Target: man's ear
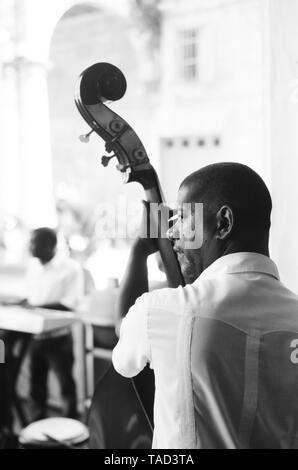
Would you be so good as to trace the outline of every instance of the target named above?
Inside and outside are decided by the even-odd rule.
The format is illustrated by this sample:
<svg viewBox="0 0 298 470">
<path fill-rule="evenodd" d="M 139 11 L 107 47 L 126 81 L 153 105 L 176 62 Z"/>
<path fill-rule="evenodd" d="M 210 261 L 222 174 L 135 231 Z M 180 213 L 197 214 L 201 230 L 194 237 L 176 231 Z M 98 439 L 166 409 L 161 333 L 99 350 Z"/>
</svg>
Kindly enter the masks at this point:
<svg viewBox="0 0 298 470">
<path fill-rule="evenodd" d="M 233 228 L 234 224 L 234 215 L 232 209 L 228 206 L 222 206 L 219 210 L 216 215 L 217 223 L 217 235 L 216 237 L 221 240 L 223 240 L 229 236 Z"/>
</svg>

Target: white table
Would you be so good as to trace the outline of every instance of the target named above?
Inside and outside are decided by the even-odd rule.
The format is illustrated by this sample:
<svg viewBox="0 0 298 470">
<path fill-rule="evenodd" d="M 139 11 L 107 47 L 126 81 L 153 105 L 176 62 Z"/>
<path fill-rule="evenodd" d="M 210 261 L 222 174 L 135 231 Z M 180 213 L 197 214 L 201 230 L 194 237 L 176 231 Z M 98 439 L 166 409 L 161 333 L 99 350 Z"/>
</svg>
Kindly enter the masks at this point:
<svg viewBox="0 0 298 470">
<path fill-rule="evenodd" d="M 52 331 L 58 329 L 69 326 L 77 319 L 73 313 L 61 311 L 39 308 L 26 308 L 19 306 L 0 306 L 0 329 L 32 334 L 39 334 Z"/>
<path fill-rule="evenodd" d="M 77 317 L 73 313 L 61 311 L 39 308 L 26 308 L 21 306 L 11 305 L 0 305 L 0 330 L 7 330 L 7 336 L 4 335 L 4 350 L 5 348 L 5 339 L 9 342 L 18 341 L 18 345 L 17 352 L 11 352 L 9 359 L 9 364 L 2 367 L 9 367 L 10 383 L 10 396 L 11 404 L 15 407 L 21 422 L 24 426 L 28 423 L 19 398 L 17 393 L 16 386 L 20 369 L 29 347 L 31 339 L 33 336 L 67 327 L 73 324 Z M 10 344 L 9 347 L 14 348 Z"/>
</svg>

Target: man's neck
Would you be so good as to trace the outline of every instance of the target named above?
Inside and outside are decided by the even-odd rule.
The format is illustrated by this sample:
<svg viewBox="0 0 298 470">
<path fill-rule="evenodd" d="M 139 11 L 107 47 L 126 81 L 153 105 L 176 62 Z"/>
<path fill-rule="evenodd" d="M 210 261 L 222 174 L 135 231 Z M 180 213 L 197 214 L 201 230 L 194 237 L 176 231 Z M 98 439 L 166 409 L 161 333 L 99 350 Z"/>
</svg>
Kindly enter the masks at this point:
<svg viewBox="0 0 298 470">
<path fill-rule="evenodd" d="M 256 242 L 256 240 L 246 241 L 235 240 L 231 240 L 224 248 L 222 253 L 221 256 L 223 256 L 234 253 L 241 252 L 251 252 L 261 254 L 268 257 L 270 256 L 269 253 L 268 243 L 264 240 Z"/>
<path fill-rule="evenodd" d="M 47 264 L 51 263 L 54 258 L 55 257 L 51 257 L 51 258 L 46 260 L 42 259 L 39 258 L 39 260 L 42 266 L 46 266 Z"/>
</svg>

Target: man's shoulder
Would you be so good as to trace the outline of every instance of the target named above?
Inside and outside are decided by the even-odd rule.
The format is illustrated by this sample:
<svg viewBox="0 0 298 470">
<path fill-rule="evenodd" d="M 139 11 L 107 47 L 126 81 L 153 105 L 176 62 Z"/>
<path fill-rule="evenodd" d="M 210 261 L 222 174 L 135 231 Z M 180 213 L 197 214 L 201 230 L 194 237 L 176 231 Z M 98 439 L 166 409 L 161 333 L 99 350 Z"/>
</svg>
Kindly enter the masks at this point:
<svg viewBox="0 0 298 470">
<path fill-rule="evenodd" d="M 44 267 L 37 258 L 34 257 L 33 259 L 33 257 L 29 259 L 27 263 L 26 273 L 27 277 L 36 276 L 37 276 L 41 275 L 44 270 Z"/>
<path fill-rule="evenodd" d="M 179 286 L 175 288 L 166 287 L 152 291 L 143 295 L 142 300 L 146 305 L 149 312 L 160 311 L 165 311 L 178 314 L 182 314 L 186 309 L 191 308 L 191 302 L 189 297 L 190 286 Z"/>
<path fill-rule="evenodd" d="M 82 270 L 82 268 L 79 262 L 72 258 L 62 255 L 58 255 L 56 259 L 55 260 L 55 267 L 58 269 L 63 269 L 72 272 L 77 272 Z"/>
</svg>

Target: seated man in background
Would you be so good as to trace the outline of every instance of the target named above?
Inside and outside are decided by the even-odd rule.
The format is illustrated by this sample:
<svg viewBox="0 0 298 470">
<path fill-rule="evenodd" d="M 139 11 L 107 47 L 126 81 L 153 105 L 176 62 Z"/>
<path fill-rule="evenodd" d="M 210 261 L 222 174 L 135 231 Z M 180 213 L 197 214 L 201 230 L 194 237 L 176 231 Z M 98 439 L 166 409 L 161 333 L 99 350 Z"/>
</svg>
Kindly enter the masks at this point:
<svg viewBox="0 0 298 470">
<path fill-rule="evenodd" d="M 30 249 L 33 259 L 28 269 L 27 278 L 27 301 L 29 305 L 58 310 L 74 310 L 82 298 L 84 291 L 84 282 L 83 271 L 77 262 L 69 258 L 56 255 L 57 237 L 55 231 L 49 228 L 40 228 L 33 231 L 30 245 Z M 67 327 L 50 333 L 46 333 L 38 336 L 32 341 L 31 356 L 31 392 L 33 419 L 41 419 L 46 416 L 47 388 L 47 380 L 49 369 L 52 368 L 56 373 L 59 383 L 63 400 L 63 415 L 68 417 L 75 418 L 77 414 L 76 403 L 76 389 L 72 371 L 74 361 L 71 329 Z"/>
</svg>

